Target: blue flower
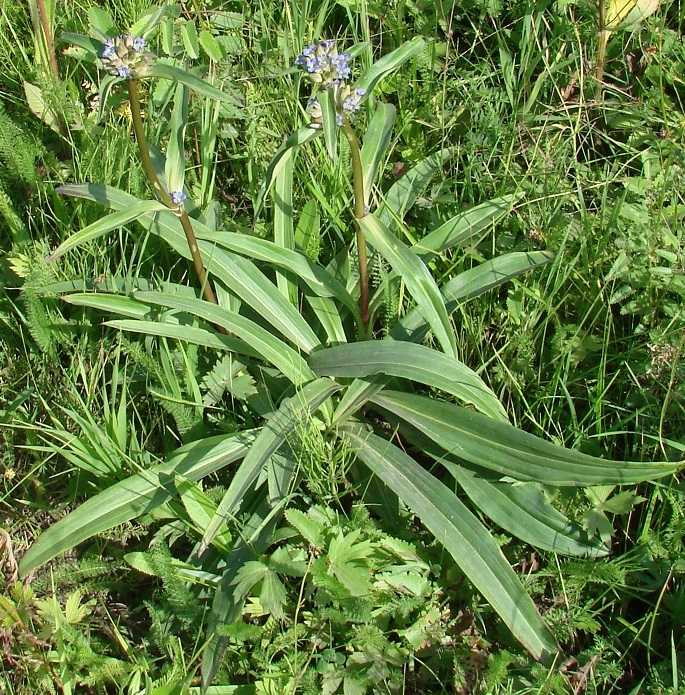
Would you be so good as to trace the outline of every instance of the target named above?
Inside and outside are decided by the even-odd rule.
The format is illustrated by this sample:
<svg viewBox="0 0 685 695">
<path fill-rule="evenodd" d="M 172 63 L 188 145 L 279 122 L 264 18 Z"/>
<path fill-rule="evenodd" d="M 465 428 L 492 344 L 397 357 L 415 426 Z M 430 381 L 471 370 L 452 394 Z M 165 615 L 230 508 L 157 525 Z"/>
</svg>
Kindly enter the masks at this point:
<svg viewBox="0 0 685 695">
<path fill-rule="evenodd" d="M 143 37 L 138 37 L 133 40 L 133 47 L 136 52 L 141 53 L 145 50 L 146 45 L 146 41 Z"/>
<path fill-rule="evenodd" d="M 119 77 L 123 78 L 127 78 L 131 77 L 131 70 L 129 66 L 127 65 L 121 65 L 116 68 L 117 73 Z"/>
<path fill-rule="evenodd" d="M 115 40 L 112 38 L 110 38 L 105 41 L 104 48 L 101 54 L 101 58 L 109 58 L 115 55 Z"/>
<path fill-rule="evenodd" d="M 171 195 L 172 202 L 176 205 L 180 206 L 184 204 L 185 200 L 187 199 L 187 195 L 182 191 L 173 191 Z"/>
</svg>

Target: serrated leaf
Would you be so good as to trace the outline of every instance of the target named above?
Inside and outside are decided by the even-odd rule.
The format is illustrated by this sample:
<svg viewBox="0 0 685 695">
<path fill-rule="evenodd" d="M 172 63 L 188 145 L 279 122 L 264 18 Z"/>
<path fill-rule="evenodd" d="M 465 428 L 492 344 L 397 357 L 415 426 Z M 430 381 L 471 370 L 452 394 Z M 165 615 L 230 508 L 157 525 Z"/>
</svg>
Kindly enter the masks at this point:
<svg viewBox="0 0 685 695">
<path fill-rule="evenodd" d="M 316 548 L 323 548 L 324 543 L 323 534 L 323 524 L 322 524 L 303 512 L 295 509 L 287 509 L 284 514 L 287 521 L 308 543 Z"/>
<path fill-rule="evenodd" d="M 221 61 L 224 57 L 224 53 L 214 37 L 208 30 L 202 29 L 199 33 L 199 43 L 209 58 L 217 62 Z"/>
<path fill-rule="evenodd" d="M 181 37 L 185 50 L 192 59 L 196 60 L 200 56 L 197 30 L 194 21 L 190 20 L 186 20 L 183 24 L 181 30 Z"/>
</svg>

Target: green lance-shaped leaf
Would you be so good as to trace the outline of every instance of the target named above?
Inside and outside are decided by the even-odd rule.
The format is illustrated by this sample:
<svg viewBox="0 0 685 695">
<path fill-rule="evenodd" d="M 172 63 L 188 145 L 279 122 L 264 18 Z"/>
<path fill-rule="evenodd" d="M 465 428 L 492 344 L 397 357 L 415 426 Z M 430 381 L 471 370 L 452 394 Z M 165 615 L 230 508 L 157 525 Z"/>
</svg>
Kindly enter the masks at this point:
<svg viewBox="0 0 685 695">
<path fill-rule="evenodd" d="M 322 115 L 322 128 L 327 151 L 329 156 L 332 161 L 336 161 L 338 149 L 338 133 L 339 127 L 337 121 L 337 108 L 335 98 L 335 89 L 331 89 L 327 91 L 319 94 L 318 99 L 321 109 Z"/>
<path fill-rule="evenodd" d="M 53 261 L 66 253 L 83 244 L 92 241 L 141 217 L 146 214 L 152 213 L 166 209 L 163 204 L 155 201 L 139 201 L 135 203 L 123 211 L 109 214 L 74 234 L 66 240 L 48 257 L 47 261 Z"/>
<path fill-rule="evenodd" d="M 69 514 L 48 528 L 27 551 L 20 564 L 21 575 L 25 576 L 33 570 L 95 535 L 152 511 L 176 496 L 174 476 L 181 475 L 192 481 L 196 481 L 243 457 L 256 437 L 253 432 L 247 431 L 234 436 L 221 435 L 194 442 L 178 449 L 167 462 L 141 472 L 116 484 L 86 501 Z"/>
<path fill-rule="evenodd" d="M 169 124 L 170 128 L 170 136 L 168 140 L 166 155 L 165 174 L 169 193 L 183 191 L 185 174 L 185 148 L 184 143 L 186 127 L 188 122 L 188 97 L 187 88 L 181 84 L 177 84 L 174 96 L 174 104 Z"/>
<path fill-rule="evenodd" d="M 358 378 L 382 374 L 408 379 L 441 390 L 475 406 L 481 412 L 502 422 L 509 422 L 506 412 L 496 396 L 476 373 L 458 360 L 423 345 L 389 340 L 369 341 L 339 345 L 312 353 L 307 360 L 312 368 L 319 376 L 350 377 Z"/>
<path fill-rule="evenodd" d="M 457 148 L 446 148 L 424 159 L 403 175 L 388 191 L 377 213 L 380 220 L 390 229 L 394 231 L 398 229 L 399 223 L 412 207 L 431 179 L 447 160 L 457 152 Z"/>
<path fill-rule="evenodd" d="M 334 393 L 342 387 L 329 379 L 319 379 L 308 384 L 292 397 L 284 400 L 277 411 L 263 427 L 258 437 L 235 474 L 226 493 L 222 499 L 212 520 L 205 531 L 200 551 L 208 546 L 228 517 L 236 513 L 243 498 L 251 489 L 269 458 L 275 453 L 298 424 L 304 421 L 307 416 L 318 408 Z"/>
<path fill-rule="evenodd" d="M 597 557 L 607 555 L 609 550 L 599 538 L 590 539 L 583 528 L 566 517 L 548 501 L 539 485 L 535 483 L 514 484 L 485 478 L 475 472 L 452 462 L 440 459 L 441 463 L 462 487 L 476 507 L 502 528 L 514 536 L 538 548 L 561 554 L 584 557 Z"/>
<path fill-rule="evenodd" d="M 303 317 L 277 290 L 271 281 L 251 261 L 229 253 L 211 243 L 199 241 L 199 247 L 208 271 L 219 279 L 244 302 L 263 317 L 266 321 L 304 351 L 309 352 L 319 345 L 319 339 Z M 116 188 L 99 184 L 68 184 L 57 189 L 60 194 L 89 199 L 118 210 L 127 210 L 141 201 L 133 196 Z M 167 209 L 160 212 L 143 214 L 139 218 L 139 222 L 151 224 L 150 231 L 162 238 L 182 257 L 190 258 L 187 241 L 177 216 Z M 196 220 L 190 219 L 196 236 L 206 238 L 213 231 Z"/>
<path fill-rule="evenodd" d="M 626 462 L 601 459 L 553 444 L 513 426 L 456 405 L 416 395 L 385 390 L 371 399 L 373 403 L 410 425 L 436 443 L 447 453 L 482 467 L 522 481 L 533 481 L 556 486 L 589 486 L 635 483 L 668 475 L 682 468 L 684 463 Z"/>
<path fill-rule="evenodd" d="M 184 85 L 196 93 L 237 107 L 241 106 L 240 100 L 232 94 L 221 90 L 194 75 L 179 68 L 159 62 L 155 62 L 150 68 L 148 75 L 151 77 L 155 77 L 172 80 Z M 236 111 L 234 115 L 240 117 L 240 113 Z"/>
<path fill-rule="evenodd" d="M 290 135 L 283 145 L 277 150 L 268 167 L 261 187 L 256 199 L 254 217 L 256 218 L 260 215 L 265 198 L 271 188 L 275 177 L 278 172 L 285 164 L 286 158 L 292 156 L 292 150 L 322 135 L 322 130 L 309 127 L 305 127 Z"/>
<path fill-rule="evenodd" d="M 164 323 L 160 321 L 148 320 L 137 320 L 124 319 L 107 321 L 103 325 L 123 330 L 138 333 L 144 335 L 169 338 L 222 351 L 226 351 L 249 357 L 260 358 L 259 353 L 251 346 L 240 339 L 229 336 L 225 336 L 209 330 L 183 324 L 173 323 Z"/>
<path fill-rule="evenodd" d="M 417 306 L 418 311 L 430 326 L 436 338 L 447 355 L 456 357 L 456 344 L 454 334 L 444 302 L 439 290 L 428 269 L 416 255 L 389 231 L 383 223 L 373 215 L 369 214 L 357 220 L 369 243 L 388 261 L 395 272 L 400 275 Z"/>
<path fill-rule="evenodd" d="M 412 247 L 412 251 L 426 263 L 439 253 L 453 247 L 477 236 L 489 227 L 511 211 L 512 205 L 521 196 L 517 195 L 506 195 L 480 204 L 458 214 L 422 238 Z"/>
<path fill-rule="evenodd" d="M 392 104 L 379 103 L 372 119 L 364 135 L 361 151 L 361 157 L 363 176 L 364 204 L 369 205 L 371 192 L 379 170 L 382 166 L 389 146 L 392 128 L 394 124 L 396 113 L 396 108 Z"/>
<path fill-rule="evenodd" d="M 266 361 L 276 367 L 297 386 L 316 377 L 300 354 L 281 341 L 270 332 L 249 319 L 241 315 L 195 297 L 187 297 L 159 292 L 137 292 L 134 297 L 141 301 L 182 311 L 224 328 L 229 334 L 233 334 L 247 344 Z"/>
<path fill-rule="evenodd" d="M 550 262 L 555 257 L 551 252 L 539 251 L 535 252 L 516 252 L 503 255 L 460 274 L 446 283 L 440 290 L 448 313 L 452 313 L 461 305 L 499 286 L 524 273 Z M 399 341 L 420 342 L 430 328 L 416 306 L 414 307 L 393 327 L 390 333 L 391 337 Z"/>
<path fill-rule="evenodd" d="M 274 243 L 285 250 L 293 251 L 295 246 L 294 233 L 292 183 L 293 185 L 294 155 L 297 150 L 291 150 L 292 156 L 284 158 L 284 164 L 276 175 L 273 190 L 274 203 L 273 216 Z M 276 280 L 280 293 L 294 306 L 298 306 L 298 294 L 297 287 L 291 280 L 289 275 L 277 269 L 276 274 Z"/>
<path fill-rule="evenodd" d="M 115 314 L 134 319 L 143 319 L 149 316 L 150 312 L 150 306 L 126 296 L 113 294 L 93 293 L 79 293 L 63 296 L 62 299 L 71 305 L 89 307 L 107 313 Z"/>
<path fill-rule="evenodd" d="M 360 78 L 353 87 L 363 89 L 366 94 L 370 94 L 378 82 L 384 77 L 398 68 L 408 60 L 417 55 L 423 50 L 425 43 L 421 37 L 416 37 L 410 41 L 406 42 L 390 53 L 375 62 Z"/>
<path fill-rule="evenodd" d="M 318 320 L 325 332 L 327 342 L 333 344 L 344 343 L 348 340 L 343 326 L 338 303 L 330 298 L 305 293 L 305 299 L 312 309 Z M 353 312 L 355 316 L 357 312 Z"/>
<path fill-rule="evenodd" d="M 557 651 L 555 639 L 541 618 L 533 602 L 507 562 L 493 537 L 455 494 L 406 454 L 386 440 L 371 434 L 360 432 L 343 432 L 343 436 L 353 446 L 358 456 L 421 520 L 426 527 L 445 548 L 470 580 L 492 606 L 519 641 L 538 659 L 549 661 Z"/>
</svg>

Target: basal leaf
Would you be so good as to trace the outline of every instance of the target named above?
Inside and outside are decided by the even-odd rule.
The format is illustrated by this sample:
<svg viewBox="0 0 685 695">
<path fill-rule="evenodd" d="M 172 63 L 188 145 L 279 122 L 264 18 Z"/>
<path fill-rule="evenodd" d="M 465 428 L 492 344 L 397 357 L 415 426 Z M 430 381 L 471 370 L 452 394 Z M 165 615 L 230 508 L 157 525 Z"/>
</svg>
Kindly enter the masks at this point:
<svg viewBox="0 0 685 695">
<path fill-rule="evenodd" d="M 345 431 L 343 435 L 353 447 L 359 457 L 421 520 L 426 527 L 447 550 L 469 579 L 492 606 L 519 641 L 538 659 L 550 660 L 557 651 L 556 641 L 540 616 L 530 597 L 507 562 L 495 540 L 455 494 L 406 454 L 386 440 L 363 431 Z"/>
<path fill-rule="evenodd" d="M 485 468 L 522 481 L 533 481 L 556 486 L 588 486 L 610 484 L 628 484 L 667 476 L 682 468 L 682 463 L 624 462 L 601 459 L 553 444 L 513 426 L 456 405 L 416 395 L 385 390 L 371 399 L 374 403 L 416 429 L 443 448 L 445 452 Z"/>
</svg>

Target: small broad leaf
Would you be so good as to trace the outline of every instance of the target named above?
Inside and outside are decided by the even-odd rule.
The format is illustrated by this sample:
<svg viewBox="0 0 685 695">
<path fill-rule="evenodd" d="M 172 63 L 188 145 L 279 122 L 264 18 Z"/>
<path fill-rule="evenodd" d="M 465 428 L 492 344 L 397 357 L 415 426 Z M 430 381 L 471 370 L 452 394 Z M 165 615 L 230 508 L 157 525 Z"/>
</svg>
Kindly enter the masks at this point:
<svg viewBox="0 0 685 695">
<path fill-rule="evenodd" d="M 197 30 L 194 21 L 188 20 L 183 23 L 181 30 L 181 38 L 185 49 L 189 56 L 194 60 L 198 58 L 200 54 L 199 47 Z"/>
<path fill-rule="evenodd" d="M 199 42 L 202 48 L 208 56 L 208 57 L 216 62 L 221 61 L 224 57 L 224 52 L 220 47 L 213 35 L 207 29 L 202 29 L 199 33 Z"/>
</svg>

